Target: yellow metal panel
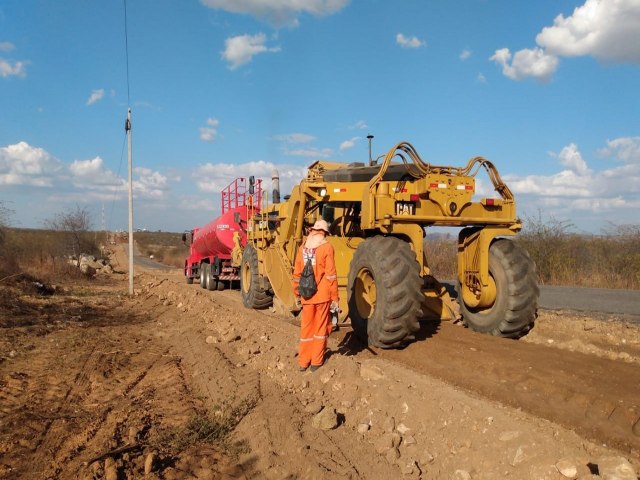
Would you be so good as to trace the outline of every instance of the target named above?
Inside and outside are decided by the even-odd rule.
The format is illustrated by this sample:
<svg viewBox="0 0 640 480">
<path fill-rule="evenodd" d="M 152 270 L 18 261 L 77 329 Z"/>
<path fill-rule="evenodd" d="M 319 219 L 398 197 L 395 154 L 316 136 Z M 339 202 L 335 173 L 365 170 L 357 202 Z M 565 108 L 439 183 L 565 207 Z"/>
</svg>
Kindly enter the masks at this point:
<svg viewBox="0 0 640 480">
<path fill-rule="evenodd" d="M 297 311 L 299 308 L 297 304 L 293 289 L 292 280 L 292 272 L 287 271 L 284 264 L 281 259 L 276 246 L 272 246 L 262 251 L 264 255 L 263 260 L 264 270 L 275 294 L 289 311 Z"/>
</svg>

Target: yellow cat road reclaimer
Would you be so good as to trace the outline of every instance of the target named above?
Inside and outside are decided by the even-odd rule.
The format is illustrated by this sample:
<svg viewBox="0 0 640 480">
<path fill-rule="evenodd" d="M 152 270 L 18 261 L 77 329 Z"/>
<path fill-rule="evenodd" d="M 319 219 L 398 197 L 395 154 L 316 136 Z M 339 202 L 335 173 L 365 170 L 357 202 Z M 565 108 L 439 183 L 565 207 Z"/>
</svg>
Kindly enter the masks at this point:
<svg viewBox="0 0 640 480">
<path fill-rule="evenodd" d="M 266 308 L 273 304 L 284 313 L 297 314 L 301 307 L 294 295 L 292 284 L 293 265 L 307 228 L 322 217 L 330 224 L 331 235 L 327 239 L 334 246 L 341 305 L 341 322 L 349 319 L 356 335 L 367 344 L 384 348 L 401 346 L 414 339 L 421 319 L 455 320 L 461 316 L 464 324 L 474 330 L 498 336 L 517 338 L 529 332 L 535 319 L 539 292 L 536 282 L 535 265 L 525 250 L 509 239 L 521 229 L 521 222 L 516 218 L 514 197 L 491 162 L 481 157 L 472 158 L 465 167 L 434 166 L 423 161 L 411 144 L 402 141 L 374 162 L 349 164 L 318 161 L 309 166 L 307 175 L 281 203 L 278 198 L 269 202 L 265 191 L 260 205 L 250 206 L 247 224 L 247 243 L 243 250 L 238 242 L 234 257 L 240 264 L 241 292 L 244 305 L 249 308 Z M 425 229 L 430 226 L 462 227 L 458 236 L 457 301 L 450 296 L 446 288 L 433 277 L 424 251 Z M 481 168 L 485 169 L 499 198 L 483 198 L 474 202 L 475 178 Z"/>
</svg>

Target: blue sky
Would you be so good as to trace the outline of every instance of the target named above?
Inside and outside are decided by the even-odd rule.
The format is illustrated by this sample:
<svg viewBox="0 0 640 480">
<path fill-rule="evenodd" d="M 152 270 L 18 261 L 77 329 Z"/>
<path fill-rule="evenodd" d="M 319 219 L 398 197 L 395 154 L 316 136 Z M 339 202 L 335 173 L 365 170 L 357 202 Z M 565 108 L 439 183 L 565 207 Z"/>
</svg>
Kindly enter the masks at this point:
<svg viewBox="0 0 640 480">
<path fill-rule="evenodd" d="M 284 191 L 290 189 L 314 160 L 367 161 L 367 133 L 375 135 L 373 153 L 382 154 L 401 140 L 411 141 L 424 159 L 438 165 L 465 165 L 471 156 L 482 155 L 493 161 L 517 197 L 519 215 L 551 217 L 575 224 L 575 231 L 599 233 L 612 224 L 640 224 L 640 0 L 541 0 L 534 2 L 499 0 L 127 0 L 129 86 L 126 73 L 124 1 L 73 0 L 3 0 L 0 4 L 0 200 L 14 211 L 13 225 L 36 228 L 56 213 L 80 205 L 92 211 L 94 227 L 101 228 L 103 208 L 107 229 L 127 228 L 125 121 L 128 104 L 133 112 L 135 227 L 179 231 L 208 222 L 219 213 L 219 190 L 237 176 L 269 177 L 274 166 L 279 170 Z M 478 193 L 490 194 L 484 177 Z"/>
</svg>

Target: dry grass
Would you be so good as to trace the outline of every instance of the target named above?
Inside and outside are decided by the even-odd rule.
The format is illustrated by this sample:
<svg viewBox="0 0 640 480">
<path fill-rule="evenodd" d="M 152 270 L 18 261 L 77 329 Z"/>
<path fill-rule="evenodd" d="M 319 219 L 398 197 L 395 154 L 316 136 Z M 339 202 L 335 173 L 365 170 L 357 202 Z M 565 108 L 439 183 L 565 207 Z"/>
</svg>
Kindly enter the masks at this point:
<svg viewBox="0 0 640 480">
<path fill-rule="evenodd" d="M 134 234 L 134 240 L 137 242 L 140 253 L 146 256 L 153 255 L 155 260 L 164 264 L 177 267 L 183 267 L 185 260 L 189 254 L 189 248 L 182 241 L 180 233 L 164 232 L 139 232 Z"/>
<path fill-rule="evenodd" d="M 232 406 L 231 401 L 213 409 L 215 413 L 204 412 L 194 414 L 184 426 L 175 429 L 160 437 L 155 448 L 168 450 L 175 454 L 199 443 L 214 444 L 226 450 L 229 450 L 228 438 L 240 421 L 252 411 L 259 401 L 258 397 L 251 397 Z"/>
<path fill-rule="evenodd" d="M 428 236 L 423 243 L 424 250 L 431 273 L 436 278 L 442 280 L 453 280 L 457 274 L 457 236 L 449 234 L 434 236 Z"/>
<path fill-rule="evenodd" d="M 527 250 L 536 263 L 539 283 L 554 285 L 570 285 L 603 288 L 640 289 L 640 225 L 616 226 L 604 236 L 581 235 L 567 232 L 568 226 L 562 223 L 548 222 L 544 224 L 532 222 L 516 239 Z"/>
<path fill-rule="evenodd" d="M 68 263 L 66 256 L 72 253 L 68 232 L 32 229 L 5 228 L 0 251 L 0 279 L 18 273 L 26 273 L 42 280 L 54 282 L 62 278 L 80 278 L 81 276 L 77 268 Z M 73 241 L 78 240 L 83 253 L 100 256 L 100 247 L 101 241 L 104 236 L 97 232 L 85 232 Z"/>
<path fill-rule="evenodd" d="M 640 225 L 614 226 L 604 235 L 581 235 L 569 232 L 571 225 L 551 219 L 545 221 L 526 218 L 524 230 L 514 239 L 527 250 L 536 263 L 539 283 L 551 285 L 569 285 L 602 288 L 640 289 Z M 64 257 L 68 252 L 68 240 L 61 231 L 4 228 L 0 240 L 0 279 L 19 272 L 25 272 L 44 280 L 56 281 L 59 277 L 72 278 L 78 275 L 77 269 L 68 265 Z M 181 234 L 164 232 L 140 232 L 134 236 L 142 253 L 168 265 L 182 267 L 189 252 L 188 247 L 182 243 Z M 429 266 L 435 277 L 444 280 L 454 279 L 456 275 L 456 235 L 441 235 L 436 237 L 428 236 L 424 244 Z M 83 250 L 99 256 L 104 234 L 87 231 L 82 237 Z"/>
<path fill-rule="evenodd" d="M 536 264 L 539 285 L 568 285 L 599 288 L 640 289 L 640 225 L 615 226 L 604 235 L 582 235 L 569 232 L 570 224 L 553 220 L 527 219 L 524 230 L 514 238 L 528 252 Z M 444 280 L 455 279 L 457 261 L 456 257 L 457 249 L 455 236 L 429 237 L 425 241 L 425 251 L 429 265 L 435 277 Z"/>
</svg>

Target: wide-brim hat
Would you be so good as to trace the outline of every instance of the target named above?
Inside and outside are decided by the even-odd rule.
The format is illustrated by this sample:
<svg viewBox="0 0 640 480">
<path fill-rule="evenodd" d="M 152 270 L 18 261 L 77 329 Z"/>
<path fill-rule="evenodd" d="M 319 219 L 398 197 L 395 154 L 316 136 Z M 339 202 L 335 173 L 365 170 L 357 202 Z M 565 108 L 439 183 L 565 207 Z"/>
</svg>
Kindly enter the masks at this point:
<svg viewBox="0 0 640 480">
<path fill-rule="evenodd" d="M 312 230 L 324 231 L 325 233 L 330 234 L 328 225 L 326 221 L 322 219 L 316 221 L 311 229 Z"/>
</svg>

